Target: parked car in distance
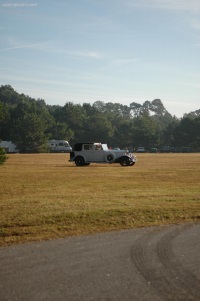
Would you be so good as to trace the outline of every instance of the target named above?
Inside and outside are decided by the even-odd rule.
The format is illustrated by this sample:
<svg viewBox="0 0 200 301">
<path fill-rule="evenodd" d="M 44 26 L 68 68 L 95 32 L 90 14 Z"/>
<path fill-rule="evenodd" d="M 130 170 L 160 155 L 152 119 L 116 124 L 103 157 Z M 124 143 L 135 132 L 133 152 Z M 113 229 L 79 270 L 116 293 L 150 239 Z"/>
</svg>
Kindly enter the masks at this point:
<svg viewBox="0 0 200 301">
<path fill-rule="evenodd" d="M 190 147 L 175 147 L 171 148 L 172 152 L 175 153 L 191 153 L 192 152 L 192 148 Z"/>
<path fill-rule="evenodd" d="M 145 153 L 146 151 L 144 147 L 138 147 L 136 151 L 138 153 Z"/>
<path fill-rule="evenodd" d="M 158 149 L 156 148 L 151 148 L 149 152 L 152 153 L 157 153 L 158 151 Z"/>
<path fill-rule="evenodd" d="M 86 166 L 90 164 L 91 163 L 118 163 L 122 166 L 132 166 L 134 165 L 136 161 L 136 157 L 132 154 L 130 153 L 126 150 L 110 150 L 107 145 L 108 144 L 104 144 L 96 142 L 86 142 L 82 143 L 77 143 L 75 144 L 72 152 L 70 152 L 70 158 L 69 162 L 74 162 L 78 166 Z"/>
<path fill-rule="evenodd" d="M 172 150 L 171 146 L 164 146 L 160 148 L 160 152 L 163 153 L 168 153 L 172 152 Z"/>
</svg>

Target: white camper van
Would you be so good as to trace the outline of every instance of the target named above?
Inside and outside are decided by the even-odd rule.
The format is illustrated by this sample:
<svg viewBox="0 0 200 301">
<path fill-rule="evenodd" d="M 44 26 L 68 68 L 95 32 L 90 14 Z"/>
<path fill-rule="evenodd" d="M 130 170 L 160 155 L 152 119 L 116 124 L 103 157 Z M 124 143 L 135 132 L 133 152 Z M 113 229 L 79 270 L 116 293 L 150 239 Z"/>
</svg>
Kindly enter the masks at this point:
<svg viewBox="0 0 200 301">
<path fill-rule="evenodd" d="M 51 152 L 58 153 L 56 152 L 61 153 L 59 152 L 70 153 L 72 151 L 72 147 L 70 146 L 68 141 L 62 140 L 50 140 L 49 139 L 48 144 L 50 151 Z"/>
<path fill-rule="evenodd" d="M 0 141 L 0 147 L 4 149 L 5 149 L 6 153 L 17 153 L 19 152 L 18 149 L 17 149 L 15 144 L 10 141 Z"/>
</svg>

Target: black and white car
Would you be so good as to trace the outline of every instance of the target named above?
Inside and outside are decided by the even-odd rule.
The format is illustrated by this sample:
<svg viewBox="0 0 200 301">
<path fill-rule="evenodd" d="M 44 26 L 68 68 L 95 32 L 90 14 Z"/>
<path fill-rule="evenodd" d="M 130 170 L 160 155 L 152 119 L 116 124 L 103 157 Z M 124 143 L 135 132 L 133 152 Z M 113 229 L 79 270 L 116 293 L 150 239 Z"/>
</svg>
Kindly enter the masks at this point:
<svg viewBox="0 0 200 301">
<path fill-rule="evenodd" d="M 106 144 L 90 142 L 88 143 L 84 142 L 86 143 L 77 143 L 75 144 L 72 152 L 70 152 L 70 158 L 69 162 L 74 162 L 78 166 L 85 166 L 90 164 L 91 163 L 118 163 L 122 165 L 120 166 L 130 166 L 134 165 L 136 161 L 136 157 L 131 153 L 130 153 L 126 150 L 110 150 Z"/>
</svg>

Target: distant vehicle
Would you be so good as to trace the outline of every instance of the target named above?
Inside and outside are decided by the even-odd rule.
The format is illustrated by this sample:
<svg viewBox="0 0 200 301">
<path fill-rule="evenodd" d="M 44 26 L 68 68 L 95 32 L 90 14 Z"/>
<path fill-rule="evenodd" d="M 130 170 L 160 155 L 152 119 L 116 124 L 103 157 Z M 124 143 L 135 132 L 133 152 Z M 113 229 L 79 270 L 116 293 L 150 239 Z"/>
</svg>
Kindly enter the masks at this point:
<svg viewBox="0 0 200 301">
<path fill-rule="evenodd" d="M 172 152 L 175 153 L 191 153 L 192 152 L 192 148 L 190 147 L 174 147 L 173 149 L 172 147 Z"/>
<path fill-rule="evenodd" d="M 13 143 L 11 142 L 13 141 L 1 141 L 0 143 L 0 147 L 4 149 L 6 152 L 7 153 L 17 153 L 19 152 L 16 145 Z"/>
<path fill-rule="evenodd" d="M 171 146 L 163 146 L 162 148 L 161 146 L 160 152 L 163 153 L 168 153 L 172 152 L 172 150 Z"/>
<path fill-rule="evenodd" d="M 182 147 L 181 150 L 183 153 L 191 153 L 192 152 L 192 148 L 190 147 Z"/>
<path fill-rule="evenodd" d="M 138 147 L 136 151 L 138 153 L 145 153 L 146 151 L 144 147 Z"/>
<path fill-rule="evenodd" d="M 158 149 L 156 148 L 151 148 L 150 151 L 150 153 L 157 153 L 158 151 Z"/>
<path fill-rule="evenodd" d="M 68 141 L 64 140 L 53 140 L 53 139 L 48 141 L 48 145 L 50 150 L 50 152 L 57 153 L 70 153 L 72 151 L 72 147 L 70 146 Z"/>
<path fill-rule="evenodd" d="M 132 166 L 134 165 L 136 161 L 136 157 L 132 154 L 130 153 L 126 150 L 110 150 L 106 144 L 90 142 L 85 142 L 83 143 L 76 143 L 72 152 L 70 152 L 70 158 L 69 162 L 74 162 L 78 166 L 86 166 L 90 164 L 91 163 L 118 163 L 122 166 Z"/>
</svg>

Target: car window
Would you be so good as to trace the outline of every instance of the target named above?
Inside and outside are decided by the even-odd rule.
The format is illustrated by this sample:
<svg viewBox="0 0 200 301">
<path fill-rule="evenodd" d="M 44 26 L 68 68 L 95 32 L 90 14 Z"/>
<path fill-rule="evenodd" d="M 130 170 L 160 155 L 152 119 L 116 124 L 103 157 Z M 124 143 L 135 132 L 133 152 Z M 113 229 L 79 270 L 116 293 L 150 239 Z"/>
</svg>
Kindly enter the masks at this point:
<svg viewBox="0 0 200 301">
<path fill-rule="evenodd" d="M 92 150 L 93 145 L 89 144 L 84 144 L 83 146 L 83 150 Z"/>
<path fill-rule="evenodd" d="M 95 150 L 102 150 L 102 146 L 99 144 L 100 145 L 95 145 Z"/>
</svg>

